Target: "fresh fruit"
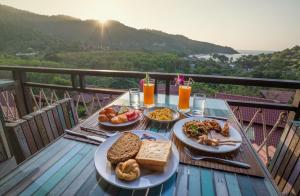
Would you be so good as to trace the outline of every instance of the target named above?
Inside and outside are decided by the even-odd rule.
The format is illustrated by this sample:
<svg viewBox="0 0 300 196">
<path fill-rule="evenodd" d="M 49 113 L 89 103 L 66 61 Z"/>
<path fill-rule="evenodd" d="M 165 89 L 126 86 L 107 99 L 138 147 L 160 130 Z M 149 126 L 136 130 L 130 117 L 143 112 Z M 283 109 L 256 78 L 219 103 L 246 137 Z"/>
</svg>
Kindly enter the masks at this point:
<svg viewBox="0 0 300 196">
<path fill-rule="evenodd" d="M 138 111 L 134 111 L 132 115 L 127 116 L 128 120 L 131 121 L 132 121 L 138 118 L 139 116 L 139 112 Z"/>
</svg>

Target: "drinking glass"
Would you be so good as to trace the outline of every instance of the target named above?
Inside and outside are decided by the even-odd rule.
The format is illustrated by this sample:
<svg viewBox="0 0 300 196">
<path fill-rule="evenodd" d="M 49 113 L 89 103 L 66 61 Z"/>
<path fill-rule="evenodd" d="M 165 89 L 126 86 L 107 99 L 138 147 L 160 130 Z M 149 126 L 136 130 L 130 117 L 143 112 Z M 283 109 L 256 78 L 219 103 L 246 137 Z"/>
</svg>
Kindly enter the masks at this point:
<svg viewBox="0 0 300 196">
<path fill-rule="evenodd" d="M 140 103 L 140 90 L 137 88 L 133 88 L 129 89 L 129 102 L 130 106 L 139 107 Z"/>
<path fill-rule="evenodd" d="M 192 114 L 195 115 L 199 115 L 203 116 L 204 115 L 204 111 L 205 105 L 206 95 L 203 93 L 196 93 L 194 94 L 193 103 Z"/>
<path fill-rule="evenodd" d="M 184 84 L 179 86 L 179 94 L 178 109 L 183 112 L 185 112 L 189 111 L 190 105 L 190 104 L 189 100 L 190 102 L 191 87 L 187 81 L 185 81 Z"/>
<path fill-rule="evenodd" d="M 144 104 L 146 107 L 150 107 L 154 106 L 154 91 L 155 83 L 154 79 L 150 79 L 149 81 L 144 81 L 143 87 L 144 97 Z"/>
</svg>

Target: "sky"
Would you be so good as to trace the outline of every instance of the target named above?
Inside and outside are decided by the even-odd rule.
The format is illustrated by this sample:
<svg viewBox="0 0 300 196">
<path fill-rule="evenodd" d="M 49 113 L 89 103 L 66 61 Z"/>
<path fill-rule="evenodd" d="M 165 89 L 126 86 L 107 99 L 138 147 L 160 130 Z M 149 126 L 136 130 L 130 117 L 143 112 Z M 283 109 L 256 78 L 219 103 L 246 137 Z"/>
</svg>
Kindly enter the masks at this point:
<svg viewBox="0 0 300 196">
<path fill-rule="evenodd" d="M 239 50 L 281 50 L 286 48 L 290 48 L 296 45 L 300 45 L 300 0 L 0 0 L 0 4 L 8 5 L 17 8 L 47 15 L 54 15 L 61 14 L 73 16 L 82 19 L 95 19 L 103 21 L 110 19 L 119 21 L 125 25 L 140 29 L 144 28 L 160 30 L 172 34 L 181 34 L 195 40 L 204 41 L 226 46 L 229 46 Z"/>
</svg>

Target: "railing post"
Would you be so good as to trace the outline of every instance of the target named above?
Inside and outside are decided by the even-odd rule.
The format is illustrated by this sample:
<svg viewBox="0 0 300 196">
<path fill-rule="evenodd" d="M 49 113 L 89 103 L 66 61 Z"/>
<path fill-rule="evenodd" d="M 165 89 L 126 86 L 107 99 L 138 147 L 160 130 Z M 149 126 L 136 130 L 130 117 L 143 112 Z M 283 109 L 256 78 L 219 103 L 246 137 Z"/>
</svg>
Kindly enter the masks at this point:
<svg viewBox="0 0 300 196">
<path fill-rule="evenodd" d="M 21 71 L 13 71 L 13 77 L 16 83 L 16 87 L 15 91 L 16 95 L 16 103 L 19 113 L 20 117 L 28 114 L 32 112 L 33 112 L 33 106 L 30 94 L 29 93 L 28 89 L 24 86 L 24 82 L 26 81 L 26 73 Z"/>
<path fill-rule="evenodd" d="M 158 92 L 158 79 L 155 79 L 154 93 L 157 94 Z"/>
<path fill-rule="evenodd" d="M 80 74 L 79 75 L 79 85 L 81 89 L 85 89 L 86 86 L 85 79 L 84 75 Z"/>
<path fill-rule="evenodd" d="M 295 112 L 289 112 L 287 120 L 287 122 L 292 122 L 296 120 L 300 120 L 300 89 L 297 89 L 295 92 L 295 94 L 293 98 L 293 101 L 292 106 L 296 107 L 297 108 Z"/>
<path fill-rule="evenodd" d="M 78 88 L 79 84 L 78 83 L 77 76 L 79 75 L 72 74 L 71 77 L 72 86 L 74 89 Z"/>
<path fill-rule="evenodd" d="M 166 93 L 165 91 L 166 95 L 168 95 L 170 94 L 170 81 L 168 80 L 166 80 L 166 84 L 165 89 Z"/>
</svg>

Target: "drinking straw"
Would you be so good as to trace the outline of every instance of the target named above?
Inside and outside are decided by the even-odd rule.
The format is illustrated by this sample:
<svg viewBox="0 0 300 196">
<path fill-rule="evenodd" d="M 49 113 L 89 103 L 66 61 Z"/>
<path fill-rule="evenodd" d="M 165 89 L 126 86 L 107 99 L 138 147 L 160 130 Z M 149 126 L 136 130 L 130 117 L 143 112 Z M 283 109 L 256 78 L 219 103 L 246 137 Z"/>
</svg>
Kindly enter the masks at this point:
<svg viewBox="0 0 300 196">
<path fill-rule="evenodd" d="M 146 73 L 146 79 L 145 77 L 147 85 L 149 85 L 149 75 L 150 74 Z"/>
</svg>

